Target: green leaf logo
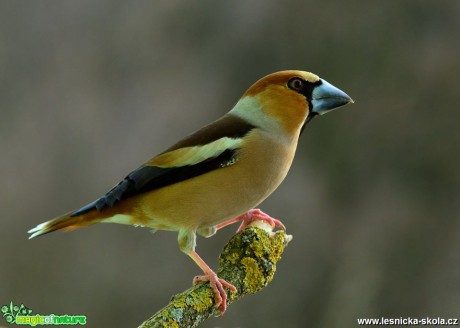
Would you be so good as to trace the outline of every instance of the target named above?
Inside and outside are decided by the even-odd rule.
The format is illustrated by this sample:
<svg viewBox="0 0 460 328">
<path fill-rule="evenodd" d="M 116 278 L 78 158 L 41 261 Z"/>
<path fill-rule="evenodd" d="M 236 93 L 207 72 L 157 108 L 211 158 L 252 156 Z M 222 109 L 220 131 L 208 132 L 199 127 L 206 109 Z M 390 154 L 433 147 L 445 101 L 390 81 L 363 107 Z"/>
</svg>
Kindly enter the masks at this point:
<svg viewBox="0 0 460 328">
<path fill-rule="evenodd" d="M 1 311 L 3 316 L 8 323 L 12 324 L 16 323 L 16 317 L 19 315 L 28 315 L 32 313 L 32 310 L 28 308 L 23 304 L 19 305 L 21 306 L 14 305 L 12 301 L 11 301 L 9 305 L 5 305 L 1 307 Z"/>
</svg>

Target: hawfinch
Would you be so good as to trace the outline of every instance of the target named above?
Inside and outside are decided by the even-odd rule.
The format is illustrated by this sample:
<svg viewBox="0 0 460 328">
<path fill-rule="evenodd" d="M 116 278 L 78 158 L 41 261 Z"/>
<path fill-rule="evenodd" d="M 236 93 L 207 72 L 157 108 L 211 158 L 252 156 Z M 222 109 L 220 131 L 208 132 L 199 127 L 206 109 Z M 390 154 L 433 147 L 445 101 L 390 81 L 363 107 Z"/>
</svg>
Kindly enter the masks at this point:
<svg viewBox="0 0 460 328">
<path fill-rule="evenodd" d="M 347 94 L 312 73 L 302 71 L 291 70 L 273 73 L 260 79 L 247 90 L 231 110 L 219 119 L 176 143 L 151 159 L 129 174 L 102 197 L 79 209 L 38 225 L 29 231 L 30 239 L 56 230 L 69 231 L 101 222 L 144 226 L 154 230 L 178 231 L 178 243 L 181 250 L 192 258 L 205 274 L 197 277 L 193 281 L 209 281 L 215 293 L 215 306 L 225 313 L 227 296 L 224 287 L 232 291 L 237 290 L 233 285 L 220 278 L 216 274 L 195 251 L 196 234 L 206 237 L 214 235 L 221 227 L 242 220 L 240 230 L 253 220 L 264 220 L 275 226 L 284 227 L 281 222 L 254 208 L 267 198 L 280 184 L 286 176 L 293 160 L 299 137 L 307 123 L 315 116 L 324 114 L 336 108 L 354 102 Z"/>
</svg>

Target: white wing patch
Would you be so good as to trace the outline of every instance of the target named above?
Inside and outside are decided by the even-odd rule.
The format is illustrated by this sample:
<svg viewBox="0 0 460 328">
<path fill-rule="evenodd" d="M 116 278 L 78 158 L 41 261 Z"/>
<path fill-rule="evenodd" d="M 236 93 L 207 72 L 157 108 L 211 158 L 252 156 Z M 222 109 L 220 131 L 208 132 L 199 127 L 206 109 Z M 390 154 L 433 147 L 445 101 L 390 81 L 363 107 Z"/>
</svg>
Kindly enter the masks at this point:
<svg viewBox="0 0 460 328">
<path fill-rule="evenodd" d="M 208 144 L 177 149 L 160 155 L 149 162 L 149 165 L 153 165 L 162 168 L 180 167 L 189 165 L 193 165 L 218 156 L 227 150 L 234 150 L 241 147 L 243 140 L 240 138 L 234 138 L 224 137 Z"/>
</svg>

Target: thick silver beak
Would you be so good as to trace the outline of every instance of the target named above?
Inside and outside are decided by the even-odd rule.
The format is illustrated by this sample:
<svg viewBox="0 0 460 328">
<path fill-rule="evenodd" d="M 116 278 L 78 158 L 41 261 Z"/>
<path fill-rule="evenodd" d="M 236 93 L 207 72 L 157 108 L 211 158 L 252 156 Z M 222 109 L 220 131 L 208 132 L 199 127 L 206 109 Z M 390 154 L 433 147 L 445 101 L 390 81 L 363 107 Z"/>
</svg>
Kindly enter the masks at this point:
<svg viewBox="0 0 460 328">
<path fill-rule="evenodd" d="M 312 112 L 316 113 L 321 115 L 331 111 L 337 108 L 345 105 L 349 103 L 354 103 L 350 96 L 349 96 L 344 92 L 322 79 L 320 84 L 313 88 L 312 97 Z"/>
</svg>

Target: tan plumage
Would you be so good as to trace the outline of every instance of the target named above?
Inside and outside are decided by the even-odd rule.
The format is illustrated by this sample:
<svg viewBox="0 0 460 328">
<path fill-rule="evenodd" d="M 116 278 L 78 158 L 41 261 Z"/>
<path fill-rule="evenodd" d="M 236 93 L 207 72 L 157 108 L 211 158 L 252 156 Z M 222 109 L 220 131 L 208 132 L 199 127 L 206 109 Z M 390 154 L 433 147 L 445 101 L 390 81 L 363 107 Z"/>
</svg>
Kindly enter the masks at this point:
<svg viewBox="0 0 460 328">
<path fill-rule="evenodd" d="M 216 292 L 216 303 L 225 312 L 226 296 L 222 286 L 234 289 L 231 285 L 219 279 L 194 250 L 196 243 L 196 233 L 207 237 L 214 234 L 217 229 L 236 219 L 246 222 L 254 218 L 281 224 L 262 213 L 250 211 L 270 195 L 279 185 L 285 177 L 293 160 L 299 137 L 306 123 L 317 114 L 321 114 L 353 101 L 350 97 L 312 73 L 300 71 L 283 71 L 266 76 L 249 88 L 231 111 L 218 120 L 180 141 L 164 152 L 154 157 L 129 175 L 103 197 L 88 205 L 61 217 L 44 223 L 29 231 L 33 237 L 57 230 L 70 230 L 100 222 L 140 225 L 157 230 L 171 230 L 179 232 L 179 247 L 201 267 Z"/>
</svg>

